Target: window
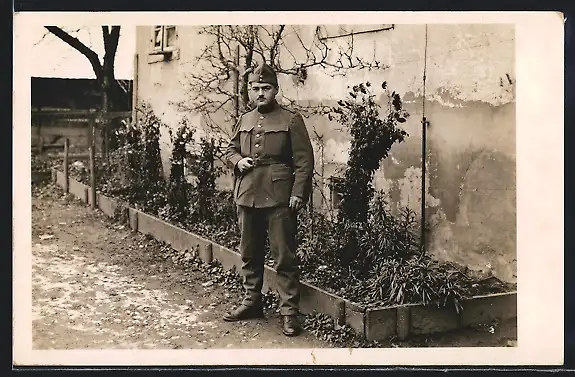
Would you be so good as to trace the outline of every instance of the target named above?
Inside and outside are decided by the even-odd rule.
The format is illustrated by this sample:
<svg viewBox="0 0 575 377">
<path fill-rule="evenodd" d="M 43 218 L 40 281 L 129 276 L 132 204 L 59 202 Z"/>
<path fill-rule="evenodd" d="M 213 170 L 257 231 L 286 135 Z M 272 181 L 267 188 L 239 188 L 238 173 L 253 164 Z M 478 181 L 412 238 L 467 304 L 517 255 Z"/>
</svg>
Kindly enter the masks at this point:
<svg viewBox="0 0 575 377">
<path fill-rule="evenodd" d="M 177 34 L 175 25 L 156 25 L 153 29 L 152 44 L 153 52 L 162 54 L 165 53 L 170 53 L 174 51 Z"/>
</svg>

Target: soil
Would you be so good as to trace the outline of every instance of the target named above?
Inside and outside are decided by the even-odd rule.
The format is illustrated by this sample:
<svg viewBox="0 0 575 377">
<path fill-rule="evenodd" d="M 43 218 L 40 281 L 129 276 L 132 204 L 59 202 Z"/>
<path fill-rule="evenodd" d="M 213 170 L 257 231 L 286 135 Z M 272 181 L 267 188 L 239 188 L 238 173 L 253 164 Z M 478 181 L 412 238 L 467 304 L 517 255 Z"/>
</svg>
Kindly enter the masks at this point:
<svg viewBox="0 0 575 377">
<path fill-rule="evenodd" d="M 253 348 L 315 348 L 336 347 L 333 343 L 321 340 L 328 338 L 325 331 L 312 335 L 309 331 L 291 339 L 281 334 L 279 314 L 273 309 L 266 310 L 266 319 L 231 323 L 220 320 L 224 313 L 240 301 L 237 293 L 214 281 L 209 272 L 177 266 L 171 260 L 158 257 L 157 244 L 150 242 L 146 237 L 132 232 L 124 225 L 114 223 L 98 211 L 93 211 L 83 203 L 73 199 L 54 186 L 34 187 L 32 199 L 33 275 L 33 349 L 130 349 Z M 439 346 L 515 346 L 517 337 L 515 322 L 496 324 L 486 324 L 475 328 L 431 336 L 413 338 L 402 342 L 393 340 L 375 346 L 386 347 Z"/>
</svg>

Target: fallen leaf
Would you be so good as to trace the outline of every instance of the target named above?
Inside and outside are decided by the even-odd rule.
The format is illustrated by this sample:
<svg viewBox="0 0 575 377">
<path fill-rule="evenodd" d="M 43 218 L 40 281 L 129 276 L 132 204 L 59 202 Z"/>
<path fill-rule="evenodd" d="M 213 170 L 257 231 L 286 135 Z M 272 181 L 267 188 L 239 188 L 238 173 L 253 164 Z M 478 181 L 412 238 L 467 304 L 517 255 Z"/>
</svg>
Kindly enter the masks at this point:
<svg viewBox="0 0 575 377">
<path fill-rule="evenodd" d="M 51 239 L 55 236 L 54 235 L 44 234 L 42 235 L 41 235 L 38 237 L 42 240 L 46 240 Z"/>
<path fill-rule="evenodd" d="M 214 282 L 212 281 L 207 281 L 209 282 L 202 283 L 203 288 L 204 287 L 208 287 L 214 284 Z"/>
<path fill-rule="evenodd" d="M 72 248 L 74 251 L 78 251 L 81 249 L 79 247 L 75 246 Z"/>
</svg>

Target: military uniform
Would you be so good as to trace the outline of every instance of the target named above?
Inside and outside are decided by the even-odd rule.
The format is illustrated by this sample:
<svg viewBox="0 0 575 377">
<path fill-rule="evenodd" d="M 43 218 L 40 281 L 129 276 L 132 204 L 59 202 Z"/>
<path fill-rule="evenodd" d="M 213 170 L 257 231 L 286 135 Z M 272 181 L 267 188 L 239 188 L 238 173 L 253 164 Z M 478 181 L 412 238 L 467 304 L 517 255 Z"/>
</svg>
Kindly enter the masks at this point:
<svg viewBox="0 0 575 377">
<path fill-rule="evenodd" d="M 310 139 L 301 115 L 282 107 L 274 100 L 265 113 L 257 108 L 242 115 L 236 124 L 233 136 L 227 148 L 225 158 L 235 175 L 234 195 L 237 206 L 241 235 L 240 250 L 242 257 L 242 273 L 246 294 L 242 304 L 247 307 L 260 306 L 264 267 L 264 250 L 266 231 L 268 231 L 272 256 L 274 260 L 281 303 L 280 311 L 283 316 L 296 315 L 299 310 L 299 276 L 298 261 L 296 253 L 297 213 L 289 208 L 290 196 L 296 196 L 306 202 L 311 192 L 314 158 Z M 276 82 L 275 74 L 268 66 L 264 66 L 254 73 L 259 76 L 259 82 Z M 254 161 L 254 167 L 242 174 L 236 165 L 243 157 L 251 157 Z"/>
</svg>

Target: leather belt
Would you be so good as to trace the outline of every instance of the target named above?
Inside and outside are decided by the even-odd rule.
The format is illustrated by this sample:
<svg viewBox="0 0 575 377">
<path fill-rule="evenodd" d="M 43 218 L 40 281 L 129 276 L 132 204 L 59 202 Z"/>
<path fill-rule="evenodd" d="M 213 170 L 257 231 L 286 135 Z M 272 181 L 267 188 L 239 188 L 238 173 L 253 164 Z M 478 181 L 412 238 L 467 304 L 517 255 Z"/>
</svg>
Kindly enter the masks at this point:
<svg viewBox="0 0 575 377">
<path fill-rule="evenodd" d="M 264 166 L 269 165 L 280 164 L 289 165 L 289 163 L 288 162 L 282 161 L 276 158 L 268 157 L 259 157 L 257 158 L 253 158 L 254 164 L 254 166 Z"/>
</svg>

